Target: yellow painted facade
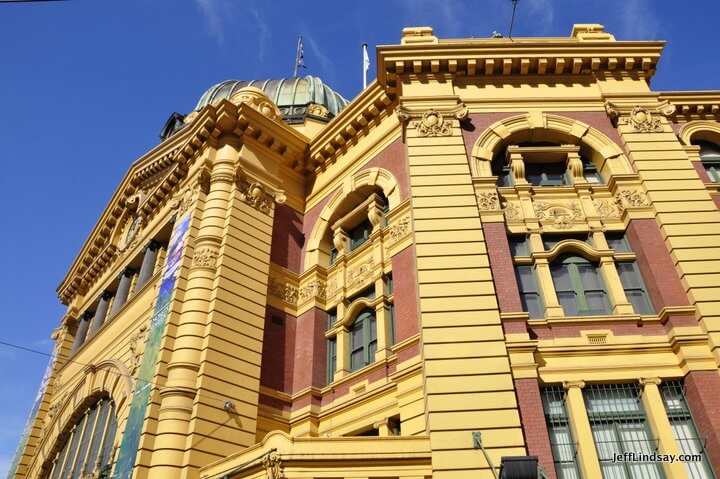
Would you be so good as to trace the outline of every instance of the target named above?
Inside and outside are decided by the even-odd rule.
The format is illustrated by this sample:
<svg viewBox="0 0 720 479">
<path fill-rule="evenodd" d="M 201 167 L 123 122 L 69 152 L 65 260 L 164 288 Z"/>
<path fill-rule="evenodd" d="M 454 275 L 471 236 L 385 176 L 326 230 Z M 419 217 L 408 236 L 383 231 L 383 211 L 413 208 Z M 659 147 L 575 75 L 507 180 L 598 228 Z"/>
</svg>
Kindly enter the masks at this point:
<svg viewBox="0 0 720 479">
<path fill-rule="evenodd" d="M 536 456 L 547 477 L 629 477 L 706 478 L 720 473 L 720 189 L 713 168 L 720 165 L 720 92 L 653 92 L 648 83 L 660 58 L 663 42 L 618 42 L 599 25 L 576 25 L 568 38 L 441 40 L 427 27 L 404 29 L 400 45 L 378 47 L 378 79 L 333 117 L 327 106 L 310 102 L 302 121 L 293 121 L 263 90 L 248 86 L 205 103 L 158 146 L 133 163 L 57 292 L 68 309 L 55 333 L 57 358 L 14 477 L 241 478 L 492 478 L 506 456 Z M 642 462 L 615 476 L 607 452 L 628 450 L 661 454 L 700 453 L 696 463 Z M 178 266 L 157 346 L 147 339 L 153 334 L 168 263 Z M 118 457 L 129 434 L 138 434 L 128 476 L 118 476 Z M 166 245 L 185 217 L 188 227 L 186 245 L 168 253 Z M 113 433 L 101 426 L 93 407 L 111 401 Z M 147 345 L 156 348 L 150 381 L 139 378 Z M 149 401 L 131 414 L 131 404 L 145 385 Z M 622 435 L 631 426 L 643 431 L 641 446 Z"/>
</svg>

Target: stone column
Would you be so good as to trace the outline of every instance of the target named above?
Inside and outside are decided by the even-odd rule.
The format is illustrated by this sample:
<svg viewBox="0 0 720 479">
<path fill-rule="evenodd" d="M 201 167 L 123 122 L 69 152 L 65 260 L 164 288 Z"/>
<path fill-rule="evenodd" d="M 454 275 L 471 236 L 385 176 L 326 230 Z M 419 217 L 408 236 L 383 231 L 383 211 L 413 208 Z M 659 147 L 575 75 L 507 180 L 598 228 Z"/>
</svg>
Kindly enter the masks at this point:
<svg viewBox="0 0 720 479">
<path fill-rule="evenodd" d="M 109 304 L 112 297 L 112 292 L 106 290 L 98 297 L 98 305 L 88 334 L 91 338 L 102 326 L 106 318 Z"/>
<path fill-rule="evenodd" d="M 143 250 L 144 255 L 143 260 L 138 277 L 136 290 L 141 288 L 153 275 L 158 252 L 160 245 L 156 240 L 150 240 Z"/>
<path fill-rule="evenodd" d="M 134 272 L 134 268 L 126 267 L 120 275 L 119 278 L 120 281 L 110 313 L 110 317 L 117 312 L 125 303 L 127 301 Z"/>
<path fill-rule="evenodd" d="M 566 391 L 566 405 L 573 438 L 577 443 L 578 449 L 578 465 L 583 477 L 588 478 L 601 478 L 602 474 L 595 446 L 589 421 L 586 411 L 582 390 L 585 385 L 584 381 L 571 381 L 563 383 L 563 386 Z"/>
<path fill-rule="evenodd" d="M 661 382 L 659 378 L 643 378 L 639 380 L 640 384 L 643 389 L 642 398 L 642 403 L 646 413 L 650 427 L 654 437 L 658 439 L 658 451 L 660 454 L 679 455 L 680 452 L 664 407 L 663 401 L 659 391 L 658 386 Z M 675 479 L 687 479 L 687 469 L 683 463 L 678 461 L 674 463 L 664 462 L 662 464 L 666 476 Z"/>
<path fill-rule="evenodd" d="M 71 355 L 74 355 L 77 350 L 81 347 L 85 340 L 88 332 L 89 323 L 93 316 L 93 313 L 86 311 L 80 318 L 78 324 L 77 333 L 76 331 L 74 342 L 71 349 Z"/>
</svg>

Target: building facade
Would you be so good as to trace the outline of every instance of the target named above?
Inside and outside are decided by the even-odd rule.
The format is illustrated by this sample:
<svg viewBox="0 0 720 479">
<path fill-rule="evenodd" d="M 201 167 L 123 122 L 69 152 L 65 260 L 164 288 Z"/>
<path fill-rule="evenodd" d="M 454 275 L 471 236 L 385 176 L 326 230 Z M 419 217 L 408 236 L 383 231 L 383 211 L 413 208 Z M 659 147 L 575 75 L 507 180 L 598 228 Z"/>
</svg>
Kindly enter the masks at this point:
<svg viewBox="0 0 720 479">
<path fill-rule="evenodd" d="M 350 103 L 313 77 L 257 82 L 223 82 L 208 90 L 190 115 L 174 114 L 163 129 L 163 142 L 132 165 L 58 290 L 67 311 L 54 335 L 57 349 L 11 475 L 33 478 L 491 478 L 502 461 L 504 477 L 514 477 L 510 457 L 534 456 L 548 478 L 717 478 L 720 469 L 720 92 L 653 92 L 649 85 L 664 43 L 617 41 L 599 25 L 583 24 L 565 38 L 439 40 L 429 27 L 404 29 L 401 44 L 377 48 L 378 78 Z M 657 455 L 693 455 L 685 461 L 656 462 Z"/>
</svg>

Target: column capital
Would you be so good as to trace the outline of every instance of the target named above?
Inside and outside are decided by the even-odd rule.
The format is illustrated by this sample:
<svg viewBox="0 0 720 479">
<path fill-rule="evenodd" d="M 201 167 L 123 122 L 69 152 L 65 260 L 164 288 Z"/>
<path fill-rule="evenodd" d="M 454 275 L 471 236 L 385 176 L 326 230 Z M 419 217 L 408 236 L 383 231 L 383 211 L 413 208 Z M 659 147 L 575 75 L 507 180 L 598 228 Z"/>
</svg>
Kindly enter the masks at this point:
<svg viewBox="0 0 720 479">
<path fill-rule="evenodd" d="M 649 377 L 647 378 L 639 378 L 638 381 L 640 385 L 644 388 L 646 385 L 653 384 L 657 386 L 661 384 L 661 379 L 657 377 Z"/>
<path fill-rule="evenodd" d="M 149 250 L 153 250 L 153 251 L 157 250 L 160 246 L 160 242 L 154 239 L 152 239 L 143 247 L 142 252 L 145 253 Z"/>
<path fill-rule="evenodd" d="M 93 318 L 94 316 L 94 312 L 89 311 L 85 311 L 80 317 L 80 320 L 84 320 L 87 321 Z"/>
<path fill-rule="evenodd" d="M 122 271 L 118 277 L 118 279 L 120 279 L 124 276 L 128 277 L 132 276 L 135 272 L 134 268 L 130 267 L 125 267 Z"/>
<path fill-rule="evenodd" d="M 97 301 L 101 301 L 103 300 L 107 301 L 112 298 L 113 294 L 113 292 L 108 290 L 103 290 L 101 294 L 98 296 Z"/>
<path fill-rule="evenodd" d="M 586 383 L 582 380 L 578 380 L 574 381 L 567 381 L 563 382 L 563 388 L 564 390 L 568 390 L 572 388 L 576 388 L 581 389 L 585 387 Z"/>
</svg>

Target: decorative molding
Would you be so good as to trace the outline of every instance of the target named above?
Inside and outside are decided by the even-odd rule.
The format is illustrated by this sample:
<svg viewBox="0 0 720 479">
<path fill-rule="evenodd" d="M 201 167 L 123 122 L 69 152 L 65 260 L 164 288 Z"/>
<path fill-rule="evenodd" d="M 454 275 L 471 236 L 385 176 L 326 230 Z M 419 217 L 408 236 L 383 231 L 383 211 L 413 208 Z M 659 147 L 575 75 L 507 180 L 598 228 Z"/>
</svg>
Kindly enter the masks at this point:
<svg viewBox="0 0 720 479">
<path fill-rule="evenodd" d="M 552 203 L 541 201 L 533 201 L 533 208 L 537 219 L 542 222 L 552 221 L 552 226 L 559 229 L 567 229 L 571 228 L 571 222 L 577 220 L 582 220 L 584 217 L 581 207 L 577 202 L 561 203 Z"/>
<path fill-rule="evenodd" d="M 123 236 L 118 245 L 118 251 L 123 254 L 127 251 L 132 249 L 139 243 L 141 230 L 142 231 L 145 224 L 145 219 L 140 215 L 135 215 L 128 218 L 123 229 Z"/>
<path fill-rule="evenodd" d="M 131 337 L 129 341 L 129 350 L 130 354 L 129 367 L 131 374 L 135 374 L 140 364 L 140 358 L 141 354 L 138 348 L 139 343 L 141 339 L 145 338 L 147 335 L 148 325 L 142 325 Z"/>
<path fill-rule="evenodd" d="M 392 225 L 388 228 L 388 232 L 390 239 L 390 244 L 394 243 L 398 241 L 409 233 L 411 229 L 410 218 L 409 216 L 405 216 Z"/>
<path fill-rule="evenodd" d="M 303 302 L 312 298 L 316 297 L 324 301 L 327 297 L 327 286 L 325 282 L 318 280 L 312 280 L 304 286 L 300 288 L 298 292 L 299 300 Z"/>
<path fill-rule="evenodd" d="M 328 298 L 331 297 L 337 292 L 338 288 L 337 283 L 337 279 L 333 277 L 333 280 L 327 284 L 326 292 Z"/>
<path fill-rule="evenodd" d="M 663 126 L 660 119 L 653 116 L 658 115 L 666 117 L 672 117 L 675 113 L 677 107 L 665 99 L 661 103 L 637 105 L 630 107 L 630 105 L 606 101 L 605 104 L 606 114 L 619 125 L 629 124 L 635 131 L 645 133 L 659 132 L 663 131 Z"/>
<path fill-rule="evenodd" d="M 499 198 L 497 192 L 491 191 L 493 192 L 487 192 L 477 193 L 476 198 L 477 196 L 478 208 L 481 211 L 495 211 L 500 210 L 500 205 Z"/>
<path fill-rule="evenodd" d="M 307 113 L 310 115 L 326 118 L 330 116 L 328 108 L 323 105 L 317 104 L 309 104 Z"/>
<path fill-rule="evenodd" d="M 637 208 L 650 206 L 646 196 L 643 192 L 632 189 L 624 189 L 616 192 L 616 201 L 619 206 L 625 208 Z"/>
<path fill-rule="evenodd" d="M 617 218 L 621 216 L 621 211 L 616 203 L 611 200 L 606 200 L 602 199 L 593 201 L 593 204 L 599 216 L 606 219 L 613 218 Z"/>
<path fill-rule="evenodd" d="M 272 192 L 260 182 L 251 180 L 243 176 L 239 176 L 238 181 L 238 187 L 240 194 L 242 200 L 254 208 L 264 213 L 269 214 L 272 208 L 274 202 L 282 204 L 286 199 L 285 195 L 280 192 Z"/>
<path fill-rule="evenodd" d="M 197 200 L 200 187 L 199 185 L 186 187 L 182 192 L 177 195 L 171 204 L 171 208 L 176 212 L 178 216 L 182 216 L 185 212 L 189 210 L 193 203 Z"/>
<path fill-rule="evenodd" d="M 264 457 L 262 463 L 266 473 L 268 479 L 284 479 L 286 478 L 280 457 L 280 455 L 275 451 L 271 451 Z"/>
<path fill-rule="evenodd" d="M 215 268 L 218 256 L 218 252 L 213 248 L 204 247 L 206 248 L 200 248 L 195 250 L 193 255 L 192 266 L 194 268 Z"/>
<path fill-rule="evenodd" d="M 519 208 L 515 206 L 515 203 L 508 202 L 503 210 L 505 217 L 508 222 L 517 222 L 522 221 L 522 217 L 521 217 Z"/>
<path fill-rule="evenodd" d="M 371 276 L 374 268 L 374 259 L 370 258 L 360 264 L 352 270 L 347 273 L 346 280 L 346 284 L 348 289 L 363 285 Z"/>
<path fill-rule="evenodd" d="M 239 106 L 244 103 L 261 113 L 264 116 L 274 121 L 279 121 L 282 119 L 282 115 L 279 109 L 265 93 L 264 91 L 258 88 L 249 86 L 240 89 L 230 97 L 230 102 Z"/>
<path fill-rule="evenodd" d="M 451 118 L 462 120 L 466 118 L 469 112 L 467 108 L 463 103 L 459 103 L 456 107 L 441 110 L 433 108 L 431 108 L 421 113 L 418 111 L 408 109 L 402 106 L 396 107 L 396 113 L 401 122 L 407 122 L 415 117 L 420 119 L 413 122 L 408 125 L 417 129 L 418 135 L 426 137 L 448 136 L 452 136 L 452 122 Z"/>
<path fill-rule="evenodd" d="M 270 277 L 268 283 L 268 293 L 272 296 L 292 305 L 297 304 L 298 296 L 298 289 L 295 287 L 274 277 Z"/>
</svg>

